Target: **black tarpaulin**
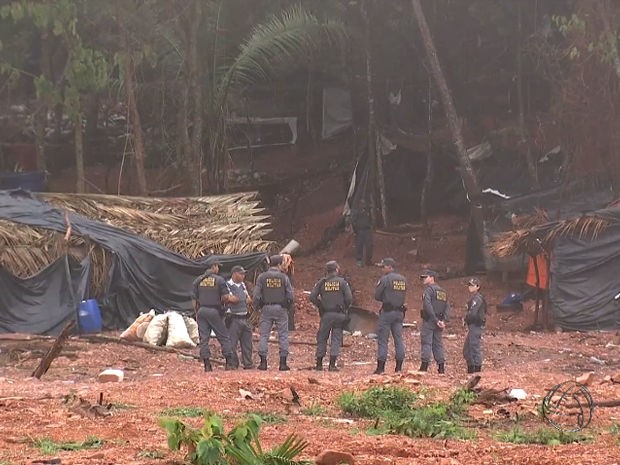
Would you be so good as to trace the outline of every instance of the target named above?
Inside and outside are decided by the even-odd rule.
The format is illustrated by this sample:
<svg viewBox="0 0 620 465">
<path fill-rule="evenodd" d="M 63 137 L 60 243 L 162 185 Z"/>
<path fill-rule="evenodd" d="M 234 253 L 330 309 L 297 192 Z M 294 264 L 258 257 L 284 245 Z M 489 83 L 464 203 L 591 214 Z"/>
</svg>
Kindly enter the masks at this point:
<svg viewBox="0 0 620 465">
<path fill-rule="evenodd" d="M 620 305 L 613 299 L 620 291 L 620 226 L 611 226 L 592 240 L 575 237 L 562 237 L 558 239 L 552 251 L 550 293 L 550 302 L 556 324 L 564 329 L 573 330 L 588 330 L 611 329 L 617 327 L 620 322 Z M 616 209 L 618 213 L 620 221 L 620 209 Z"/>
<path fill-rule="evenodd" d="M 0 333 L 7 332 L 33 333 L 55 335 L 59 334 L 66 322 L 77 317 L 77 309 L 80 303 L 86 296 L 90 266 L 90 261 L 87 256 L 81 263 L 70 257 L 65 255 L 54 262 L 34 276 L 23 279 L 15 276 L 0 266 Z"/>
<path fill-rule="evenodd" d="M 126 326 L 132 322 L 139 313 L 154 308 L 160 310 L 191 310 L 191 286 L 194 279 L 206 270 L 205 259 L 192 260 L 173 252 L 150 240 L 107 224 L 89 219 L 71 212 L 70 219 L 73 233 L 88 239 L 114 254 L 116 260 L 110 270 L 104 298 L 101 303 L 104 327 L 109 328 Z M 0 218 L 30 226 L 65 232 L 64 212 L 24 191 L 0 191 Z M 237 264 L 251 270 L 263 263 L 267 255 L 261 252 L 242 255 L 215 255 L 222 262 L 222 272 L 225 273 Z M 5 314 L 9 309 L 0 306 L 0 313 Z"/>
</svg>

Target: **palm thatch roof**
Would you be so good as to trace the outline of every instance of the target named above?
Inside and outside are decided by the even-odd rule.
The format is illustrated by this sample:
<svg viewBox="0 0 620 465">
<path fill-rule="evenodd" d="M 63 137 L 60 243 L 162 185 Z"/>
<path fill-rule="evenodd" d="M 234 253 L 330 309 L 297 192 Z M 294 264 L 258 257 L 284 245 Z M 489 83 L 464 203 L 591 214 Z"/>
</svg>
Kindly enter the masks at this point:
<svg viewBox="0 0 620 465">
<path fill-rule="evenodd" d="M 270 232 L 270 218 L 259 205 L 256 192 L 192 198 L 148 198 L 85 194 L 43 193 L 36 196 L 60 209 L 77 213 L 91 219 L 101 221 L 152 240 L 173 251 L 192 259 L 211 254 L 240 254 L 256 251 L 267 251 L 273 243 L 264 237 Z M 96 287 L 102 283 L 112 260 L 108 252 L 73 234 L 67 244 L 62 235 L 53 231 L 0 220 L 0 264 L 17 276 L 25 277 L 33 275 L 65 253 L 81 258 L 90 253 L 93 268 L 93 283 Z"/>
<path fill-rule="evenodd" d="M 519 223 L 519 227 L 511 231 L 499 233 L 496 238 L 490 245 L 491 253 L 500 258 L 524 253 L 540 251 L 541 246 L 546 250 L 550 250 L 557 238 L 570 236 L 582 239 L 594 240 L 603 231 L 611 225 L 620 225 L 620 206 L 614 205 L 609 208 L 586 213 L 580 216 L 552 222 L 543 220 L 548 216 L 541 211 L 535 212 L 539 222 L 530 217 L 529 222 Z"/>
</svg>

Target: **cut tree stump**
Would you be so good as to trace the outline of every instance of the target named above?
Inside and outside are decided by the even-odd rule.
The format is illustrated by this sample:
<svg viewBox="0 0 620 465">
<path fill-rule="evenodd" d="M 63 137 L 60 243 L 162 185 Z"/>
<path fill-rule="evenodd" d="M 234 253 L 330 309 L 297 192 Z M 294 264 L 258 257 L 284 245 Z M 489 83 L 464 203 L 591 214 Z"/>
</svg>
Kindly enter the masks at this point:
<svg viewBox="0 0 620 465">
<path fill-rule="evenodd" d="M 70 334 L 76 325 L 76 321 L 71 319 L 65 326 L 46 354 L 44 355 L 39 364 L 33 372 L 32 376 L 35 378 L 40 379 L 42 375 L 46 373 L 52 362 L 58 355 L 62 349 L 62 347 L 68 338 Z"/>
</svg>

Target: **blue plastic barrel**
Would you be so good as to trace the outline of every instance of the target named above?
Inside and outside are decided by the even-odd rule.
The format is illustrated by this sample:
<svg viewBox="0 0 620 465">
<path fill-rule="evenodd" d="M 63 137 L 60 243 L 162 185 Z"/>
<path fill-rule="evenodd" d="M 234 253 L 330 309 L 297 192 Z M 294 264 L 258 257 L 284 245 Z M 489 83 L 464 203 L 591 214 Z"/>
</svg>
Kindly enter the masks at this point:
<svg viewBox="0 0 620 465">
<path fill-rule="evenodd" d="M 90 299 L 81 302 L 79 307 L 78 316 L 78 324 L 81 333 L 96 333 L 102 331 L 102 324 L 100 308 L 96 299 Z"/>
<path fill-rule="evenodd" d="M 41 192 L 46 190 L 46 175 L 45 171 L 28 171 L 26 172 L 0 172 L 0 189 L 19 189 L 19 188 L 33 192 Z"/>
</svg>

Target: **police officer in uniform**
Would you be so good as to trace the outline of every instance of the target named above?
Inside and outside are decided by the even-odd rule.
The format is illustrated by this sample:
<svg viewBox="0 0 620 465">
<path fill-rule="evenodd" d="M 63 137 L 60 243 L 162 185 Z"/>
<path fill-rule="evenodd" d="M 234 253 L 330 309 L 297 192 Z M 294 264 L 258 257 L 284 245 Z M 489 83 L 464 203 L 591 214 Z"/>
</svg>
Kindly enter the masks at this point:
<svg viewBox="0 0 620 465">
<path fill-rule="evenodd" d="M 269 258 L 270 268 L 258 276 L 253 293 L 253 304 L 255 309 L 260 310 L 259 329 L 260 334 L 258 351 L 260 359 L 259 370 L 267 370 L 268 340 L 272 325 L 276 325 L 278 333 L 280 362 L 279 371 L 288 371 L 287 361 L 289 344 L 288 339 L 288 307 L 294 299 L 293 289 L 288 276 L 277 267 L 282 263 L 282 255 L 274 255 Z"/>
<path fill-rule="evenodd" d="M 343 339 L 343 331 L 348 315 L 348 310 L 352 302 L 352 293 L 348 283 L 343 277 L 338 276 L 339 266 L 336 261 L 330 261 L 326 263 L 327 276 L 318 281 L 311 292 L 309 298 L 312 303 L 318 307 L 321 318 L 317 336 L 316 371 L 323 371 L 323 359 L 327 350 L 327 342 L 331 332 L 331 345 L 329 365 L 328 371 L 338 371 L 336 365 Z"/>
<path fill-rule="evenodd" d="M 242 266 L 236 265 L 231 270 L 231 277 L 227 282 L 228 289 L 232 297 L 228 307 L 226 316 L 229 322 L 228 329 L 233 350 L 233 360 L 235 369 L 239 367 L 239 360 L 236 347 L 240 344 L 243 369 L 252 369 L 252 328 L 248 318 L 248 305 L 252 303 L 244 281 L 246 271 Z"/>
<path fill-rule="evenodd" d="M 199 331 L 200 347 L 200 357 L 203 361 L 205 371 L 210 372 L 212 368 L 210 361 L 209 338 L 213 330 L 221 346 L 222 352 L 226 360 L 225 370 L 233 369 L 232 346 L 224 321 L 224 304 L 228 303 L 230 299 L 225 279 L 218 274 L 220 262 L 215 259 L 207 260 L 208 270 L 194 281 L 193 286 L 192 299 Z"/>
<path fill-rule="evenodd" d="M 475 277 L 467 281 L 468 290 L 471 296 L 467 304 L 467 311 L 464 320 L 464 324 L 467 325 L 468 331 L 464 345 L 463 354 L 467 364 L 467 373 L 476 373 L 481 371 L 482 365 L 482 353 L 481 340 L 486 320 L 486 302 L 483 296 L 480 292 L 481 283 L 479 279 Z"/>
<path fill-rule="evenodd" d="M 421 316 L 423 321 L 420 332 L 421 344 L 421 362 L 420 371 L 427 371 L 432 356 L 438 364 L 438 373 L 442 374 L 445 373 L 445 355 L 442 340 L 442 333 L 449 316 L 449 305 L 446 291 L 435 282 L 438 275 L 434 270 L 424 270 L 420 276 L 420 279 L 425 286 L 423 294 L 423 302 Z"/>
<path fill-rule="evenodd" d="M 396 365 L 395 372 L 401 372 L 405 355 L 405 350 L 402 335 L 403 322 L 406 309 L 405 302 L 407 285 L 405 277 L 394 270 L 396 263 L 393 258 L 384 258 L 380 264 L 383 268 L 383 275 L 376 285 L 375 294 L 375 299 L 383 303 L 380 311 L 377 334 L 378 351 L 377 356 L 377 367 L 373 374 L 380 374 L 384 373 L 388 350 L 388 340 L 390 331 L 394 340 Z"/>
<path fill-rule="evenodd" d="M 361 199 L 357 208 L 351 209 L 351 215 L 349 220 L 353 231 L 355 235 L 355 254 L 357 266 L 361 267 L 372 264 L 373 248 L 372 225 L 372 221 L 369 208 L 365 199 Z"/>
</svg>

